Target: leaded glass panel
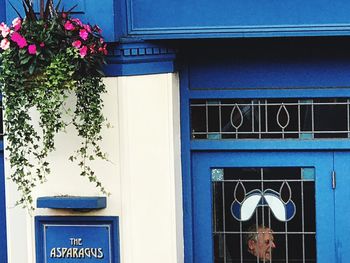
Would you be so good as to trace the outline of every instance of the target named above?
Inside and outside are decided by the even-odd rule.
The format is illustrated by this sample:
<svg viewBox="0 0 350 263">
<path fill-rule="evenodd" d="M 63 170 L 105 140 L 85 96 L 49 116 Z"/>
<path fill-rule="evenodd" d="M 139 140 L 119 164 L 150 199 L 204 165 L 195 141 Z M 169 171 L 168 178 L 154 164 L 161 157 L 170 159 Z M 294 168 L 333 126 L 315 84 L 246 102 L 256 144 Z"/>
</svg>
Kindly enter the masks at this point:
<svg viewBox="0 0 350 263">
<path fill-rule="evenodd" d="M 191 100 L 191 127 L 192 139 L 311 139 L 334 138 L 350 138 L 350 99 L 344 98 L 319 98 L 317 99 L 232 99 L 210 100 Z"/>
<path fill-rule="evenodd" d="M 313 167 L 283 167 L 261 168 L 218 168 L 212 169 L 212 208 L 214 263 L 259 262 L 297 262 L 316 262 L 315 194 L 315 173 Z M 254 246 L 255 242 L 250 242 L 248 236 L 252 236 L 258 241 L 262 238 L 268 239 L 270 246 Z M 260 257 L 260 261 L 256 260 Z"/>
</svg>

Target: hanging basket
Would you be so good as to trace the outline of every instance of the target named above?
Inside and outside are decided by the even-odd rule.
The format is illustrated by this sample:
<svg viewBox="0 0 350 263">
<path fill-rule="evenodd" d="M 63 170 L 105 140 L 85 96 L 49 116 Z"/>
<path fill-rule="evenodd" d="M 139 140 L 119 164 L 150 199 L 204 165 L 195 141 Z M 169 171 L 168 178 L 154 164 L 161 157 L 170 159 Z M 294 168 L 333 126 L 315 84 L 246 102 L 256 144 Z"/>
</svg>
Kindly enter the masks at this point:
<svg viewBox="0 0 350 263">
<path fill-rule="evenodd" d="M 104 194 L 108 194 L 101 182 L 90 167 L 89 162 L 97 158 L 106 159 L 106 155 L 102 151 L 98 144 L 102 139 L 100 133 L 105 120 L 102 114 L 103 103 L 101 97 L 106 91 L 102 80 L 103 74 L 101 70 L 107 50 L 99 27 L 84 23 L 76 18 L 71 18 L 69 13 L 52 6 L 52 1 L 47 1 L 45 6 L 41 0 L 41 16 L 37 18 L 30 0 L 23 0 L 24 9 L 26 14 L 25 18 L 18 17 L 13 20 L 12 25 L 8 26 L 4 23 L 0 23 L 0 47 L 3 51 L 0 55 L 0 75 L 1 91 L 3 95 L 5 133 L 7 145 L 8 158 L 11 166 L 10 179 L 17 184 L 21 197 L 17 203 L 33 210 L 32 190 L 37 184 L 45 181 L 47 176 L 50 172 L 50 166 L 47 160 L 48 154 L 55 149 L 55 134 L 65 129 L 68 124 L 62 117 L 62 111 L 67 111 L 71 117 L 70 123 L 76 127 L 79 136 L 83 139 L 81 145 L 72 155 L 69 159 L 77 162 L 81 169 L 81 175 L 89 178 Z M 76 98 L 75 109 L 63 109 L 69 94 L 74 94 Z M 29 113 L 34 107 L 39 113 L 39 123 L 35 126 Z M 40 127 L 39 131 L 34 127 Z"/>
</svg>

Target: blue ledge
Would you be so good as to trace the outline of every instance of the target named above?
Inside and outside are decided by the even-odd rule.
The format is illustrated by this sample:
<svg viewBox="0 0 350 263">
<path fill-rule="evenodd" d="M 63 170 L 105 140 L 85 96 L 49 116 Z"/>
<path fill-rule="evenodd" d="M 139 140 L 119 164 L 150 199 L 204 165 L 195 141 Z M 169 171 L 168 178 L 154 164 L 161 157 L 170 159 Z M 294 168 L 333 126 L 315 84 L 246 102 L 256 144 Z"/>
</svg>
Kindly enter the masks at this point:
<svg viewBox="0 0 350 263">
<path fill-rule="evenodd" d="M 54 196 L 52 197 L 39 197 L 37 200 L 37 208 L 41 208 L 62 209 L 82 210 L 86 210 L 101 209 L 106 208 L 106 197 L 84 197 L 80 196 L 76 197 L 68 196 Z"/>
</svg>

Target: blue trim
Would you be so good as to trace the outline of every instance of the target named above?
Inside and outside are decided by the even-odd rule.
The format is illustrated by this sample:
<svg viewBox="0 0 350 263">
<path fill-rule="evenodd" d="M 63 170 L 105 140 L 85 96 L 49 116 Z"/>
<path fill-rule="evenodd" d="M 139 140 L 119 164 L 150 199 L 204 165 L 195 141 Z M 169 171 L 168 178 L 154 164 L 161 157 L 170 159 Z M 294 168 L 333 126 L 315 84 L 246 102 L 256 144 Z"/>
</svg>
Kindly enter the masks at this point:
<svg viewBox="0 0 350 263">
<path fill-rule="evenodd" d="M 6 220 L 6 211 L 5 190 L 5 181 L 4 162 L 3 141 L 1 141 L 0 144 L 0 209 L 0 247 L 2 248 L 0 251 L 0 262 L 7 262 L 7 241 Z"/>
<path fill-rule="evenodd" d="M 44 228 L 46 224 L 63 225 L 97 225 L 101 224 L 105 225 L 109 225 L 111 230 L 110 236 L 111 240 L 111 257 L 112 263 L 120 263 L 120 253 L 119 230 L 119 217 L 105 216 L 88 216 L 84 217 L 66 216 L 35 216 L 35 225 L 36 259 L 36 263 L 46 263 L 44 260 Z"/>
<path fill-rule="evenodd" d="M 108 64 L 105 68 L 104 71 L 107 76 L 119 76 L 142 75 L 147 74 L 170 73 L 175 71 L 174 61 L 176 57 L 176 53 L 175 50 L 164 45 L 154 44 L 143 42 L 129 42 L 127 43 L 121 43 L 113 48 L 112 53 L 108 59 Z"/>
<path fill-rule="evenodd" d="M 117 41 L 127 37 L 127 30 L 128 32 L 127 25 L 127 5 L 126 1 L 128 0 L 117 0 L 119 1 L 114 1 L 115 26 L 116 25 L 117 25 L 115 28 L 115 34 L 116 36 L 115 41 Z"/>
<path fill-rule="evenodd" d="M 222 90 L 218 89 L 196 90 L 191 90 L 191 98 L 194 99 L 204 99 L 202 98 L 211 99 L 240 98 L 258 98 L 262 99 L 275 98 L 328 98 L 332 97 L 336 98 L 343 97 L 350 97 L 350 82 L 348 87 L 333 87 L 322 88 L 314 87 L 313 89 L 309 88 L 293 88 L 287 89 L 283 88 L 269 89 L 231 89 L 233 90 L 226 89 Z"/>
<path fill-rule="evenodd" d="M 266 139 L 258 140 L 251 139 L 243 140 L 194 140 L 190 142 L 190 146 L 191 150 L 255 150 L 259 151 L 264 150 L 350 150 L 350 139 L 337 139 L 303 140 L 293 139 L 281 140 L 277 139 L 273 140 Z"/>
<path fill-rule="evenodd" d="M 39 197 L 37 200 L 37 207 L 40 208 L 64 209 L 82 210 L 86 210 L 101 209 L 106 208 L 107 204 L 106 197 L 72 197 L 58 196 L 55 196 L 51 197 Z"/>
<path fill-rule="evenodd" d="M 240 28 L 231 28 L 227 29 L 214 27 L 210 28 L 203 28 L 199 29 L 194 27 L 192 28 L 165 28 L 160 30 L 143 28 L 141 29 L 129 30 L 128 37 L 138 37 L 147 40 L 158 40 L 189 39 L 222 39 L 245 38 L 270 38 L 283 37 L 287 38 L 292 37 L 316 37 L 339 36 L 350 36 L 350 26 L 335 25 L 327 27 L 317 26 L 306 28 L 298 27 L 288 28 L 284 27 L 276 28 L 272 27 L 266 30 L 258 27 L 250 29 Z"/>
<path fill-rule="evenodd" d="M 190 136 L 190 121 L 189 102 L 188 98 L 189 96 L 187 86 L 188 88 L 188 74 L 186 74 L 188 69 L 185 65 L 181 72 L 180 85 L 180 94 L 181 126 L 181 154 L 182 176 L 183 201 L 183 205 L 184 243 L 184 263 L 192 263 L 194 255 L 193 254 L 193 235 L 192 231 L 193 227 L 192 196 L 192 183 L 191 179 L 192 173 L 191 169 Z"/>
<path fill-rule="evenodd" d="M 346 262 L 350 256 L 350 251 L 345 245 L 345 243 L 348 238 L 350 234 L 348 216 L 346 216 L 350 214 L 350 208 L 347 200 L 350 200 L 349 182 L 349 178 L 348 174 L 350 169 L 349 154 L 348 152 L 335 152 L 334 155 L 334 169 L 333 169 L 336 173 L 336 188 L 334 192 L 335 196 L 335 210 L 340 212 L 335 214 L 335 218 L 336 222 L 335 227 L 336 238 L 335 244 L 337 255 L 337 262 Z"/>
<path fill-rule="evenodd" d="M 0 12 L 0 23 L 3 22 L 7 21 L 6 20 L 6 3 L 5 5 L 6 1 L 4 0 L 0 0 L 0 7 L 1 5 Z"/>
</svg>

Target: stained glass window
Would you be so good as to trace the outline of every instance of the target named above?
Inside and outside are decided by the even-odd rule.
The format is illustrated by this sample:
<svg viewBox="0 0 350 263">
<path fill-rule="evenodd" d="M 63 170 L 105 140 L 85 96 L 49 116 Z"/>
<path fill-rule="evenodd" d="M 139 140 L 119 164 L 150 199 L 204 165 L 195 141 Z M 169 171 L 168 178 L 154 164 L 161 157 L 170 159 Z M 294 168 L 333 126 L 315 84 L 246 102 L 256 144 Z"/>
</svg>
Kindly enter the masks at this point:
<svg viewBox="0 0 350 263">
<path fill-rule="evenodd" d="M 283 167 L 261 168 L 220 168 L 212 169 L 212 207 L 214 262 L 218 263 L 259 262 L 256 258 L 260 258 L 260 262 L 296 262 L 316 262 L 315 195 L 315 182 L 314 167 Z M 248 239 L 252 238 L 257 244 L 261 237 L 266 239 L 265 246 L 254 246 L 254 242 Z"/>
<path fill-rule="evenodd" d="M 350 99 L 344 98 L 331 99 L 324 98 L 320 99 L 233 99 L 211 100 L 192 100 L 190 105 L 191 111 L 191 129 L 192 139 L 311 139 L 334 138 L 350 138 Z"/>
</svg>

